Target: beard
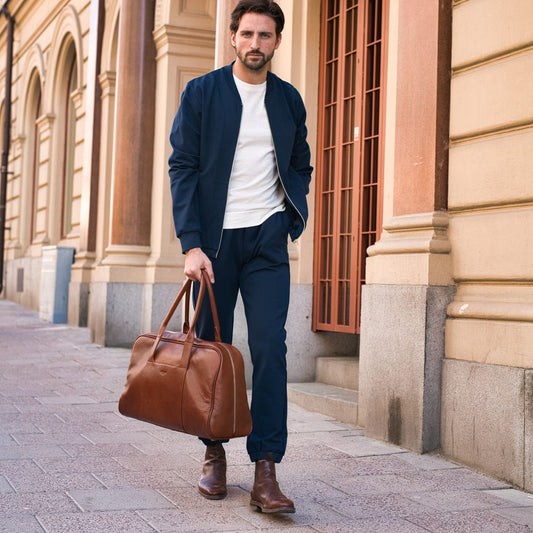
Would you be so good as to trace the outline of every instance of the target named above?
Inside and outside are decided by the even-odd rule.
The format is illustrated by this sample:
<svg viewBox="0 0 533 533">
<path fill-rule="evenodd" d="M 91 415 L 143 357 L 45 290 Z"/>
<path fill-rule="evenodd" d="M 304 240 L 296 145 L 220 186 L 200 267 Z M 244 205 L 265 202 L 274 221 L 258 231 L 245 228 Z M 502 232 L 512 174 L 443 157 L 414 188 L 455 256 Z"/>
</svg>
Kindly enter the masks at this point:
<svg viewBox="0 0 533 533">
<path fill-rule="evenodd" d="M 249 69 L 254 71 L 261 70 L 272 58 L 274 54 L 273 53 L 267 56 L 261 52 L 256 52 L 252 53 L 250 52 L 243 54 L 237 50 L 237 56 L 242 63 Z M 256 54 L 262 57 L 249 57 L 253 54 Z"/>
</svg>

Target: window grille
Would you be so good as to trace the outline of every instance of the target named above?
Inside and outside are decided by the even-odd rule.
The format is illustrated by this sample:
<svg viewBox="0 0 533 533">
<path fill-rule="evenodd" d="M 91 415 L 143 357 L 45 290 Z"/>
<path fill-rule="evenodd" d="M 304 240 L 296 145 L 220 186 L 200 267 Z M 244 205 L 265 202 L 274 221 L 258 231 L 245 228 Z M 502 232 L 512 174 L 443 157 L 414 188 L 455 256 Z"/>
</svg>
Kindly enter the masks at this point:
<svg viewBox="0 0 533 533">
<path fill-rule="evenodd" d="M 322 4 L 322 13 L 317 170 L 313 325 L 315 329 L 353 333 L 359 332 L 361 286 L 365 280 L 366 249 L 376 241 L 381 222 L 381 178 L 380 135 L 382 90 L 383 0 L 325 0 Z"/>
</svg>

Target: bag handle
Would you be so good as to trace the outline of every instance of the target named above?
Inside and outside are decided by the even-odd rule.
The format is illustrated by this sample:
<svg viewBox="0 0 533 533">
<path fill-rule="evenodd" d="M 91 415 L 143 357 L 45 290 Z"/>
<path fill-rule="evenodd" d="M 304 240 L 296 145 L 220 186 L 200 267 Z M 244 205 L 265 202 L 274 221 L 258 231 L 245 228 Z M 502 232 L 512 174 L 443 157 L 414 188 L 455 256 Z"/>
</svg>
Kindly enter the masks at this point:
<svg viewBox="0 0 533 533">
<path fill-rule="evenodd" d="M 166 315 L 160 327 L 151 351 L 150 358 L 155 360 L 155 355 L 160 341 L 170 321 L 184 295 L 188 298 L 185 305 L 185 314 L 184 327 L 183 331 L 186 335 L 185 343 L 190 345 L 189 349 L 183 352 L 186 356 L 187 364 L 194 339 L 195 327 L 199 315 L 205 292 L 207 286 L 214 326 L 214 333 L 215 341 L 221 342 L 219 319 L 213 289 L 205 269 L 201 269 L 202 276 L 195 311 L 192 322 L 189 327 L 189 299 L 192 282 L 192 280 L 188 279 L 177 296 Z"/>
</svg>

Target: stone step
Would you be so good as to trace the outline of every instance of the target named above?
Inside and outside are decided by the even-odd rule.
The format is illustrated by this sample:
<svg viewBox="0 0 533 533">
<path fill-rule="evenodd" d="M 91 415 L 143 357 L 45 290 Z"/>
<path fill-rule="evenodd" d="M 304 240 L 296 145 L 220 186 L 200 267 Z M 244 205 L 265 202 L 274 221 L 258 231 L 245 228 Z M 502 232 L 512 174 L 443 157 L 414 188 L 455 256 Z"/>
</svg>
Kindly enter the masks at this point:
<svg viewBox="0 0 533 533">
<path fill-rule="evenodd" d="M 317 412 L 330 416 L 341 422 L 358 425 L 358 392 L 353 390 L 322 383 L 314 382 L 312 383 L 290 383 L 288 386 L 288 400 L 310 411 Z"/>
<path fill-rule="evenodd" d="M 318 357 L 316 360 L 316 381 L 322 383 L 346 389 L 358 390 L 359 378 L 359 357 L 331 357 Z"/>
</svg>

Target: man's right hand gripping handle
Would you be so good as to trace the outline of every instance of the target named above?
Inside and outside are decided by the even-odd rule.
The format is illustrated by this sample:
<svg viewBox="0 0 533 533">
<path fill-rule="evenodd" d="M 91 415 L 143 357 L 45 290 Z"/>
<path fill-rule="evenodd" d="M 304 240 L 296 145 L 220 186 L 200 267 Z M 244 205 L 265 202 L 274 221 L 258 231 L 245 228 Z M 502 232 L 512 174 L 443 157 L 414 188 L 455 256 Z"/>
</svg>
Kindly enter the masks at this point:
<svg viewBox="0 0 533 533">
<path fill-rule="evenodd" d="M 184 273 L 187 278 L 192 280 L 201 281 L 201 270 L 205 269 L 212 284 L 215 282 L 214 275 L 211 262 L 207 256 L 202 250 L 201 248 L 192 248 L 185 253 L 185 262 Z"/>
</svg>

